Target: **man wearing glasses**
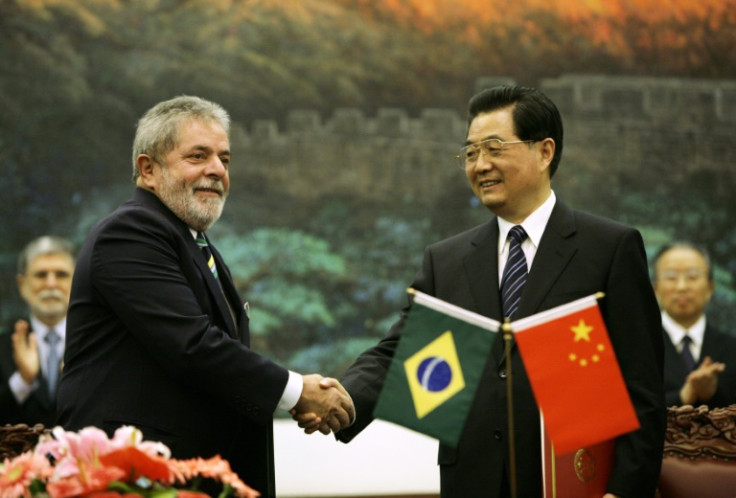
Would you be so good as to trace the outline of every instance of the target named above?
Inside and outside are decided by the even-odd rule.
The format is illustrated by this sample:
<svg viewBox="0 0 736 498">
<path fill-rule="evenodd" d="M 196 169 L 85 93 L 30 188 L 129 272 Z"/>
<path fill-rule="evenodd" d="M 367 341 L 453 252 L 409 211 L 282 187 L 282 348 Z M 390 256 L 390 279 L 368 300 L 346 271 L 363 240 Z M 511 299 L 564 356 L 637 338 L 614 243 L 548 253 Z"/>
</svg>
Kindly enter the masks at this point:
<svg viewBox="0 0 736 498">
<path fill-rule="evenodd" d="M 736 369 L 733 365 L 736 360 L 736 338 L 719 331 L 706 321 L 705 310 L 714 290 L 713 274 L 709 256 L 706 250 L 688 242 L 677 242 L 665 246 L 655 255 L 653 279 L 654 288 L 662 310 L 662 321 L 665 332 L 665 395 L 667 406 L 707 404 L 711 408 L 728 406 L 736 402 Z"/>
<path fill-rule="evenodd" d="M 423 264 L 411 286 L 420 291 L 502 322 L 506 316 L 518 319 L 600 291 L 606 294 L 600 306 L 641 426 L 639 430 L 616 438 L 615 463 L 607 488 L 608 496 L 637 497 L 654 496 L 661 463 L 665 423 L 665 407 L 662 392 L 663 347 L 660 314 L 649 279 L 642 239 L 638 231 L 612 221 L 570 209 L 556 198 L 550 183 L 561 159 L 563 132 L 560 114 L 553 102 L 538 90 L 516 86 L 488 88 L 470 99 L 467 139 L 457 158 L 476 196 L 495 215 L 489 222 L 426 248 Z M 511 489 L 506 390 L 506 362 L 500 333 L 487 363 L 458 447 L 440 446 L 439 459 L 442 497 L 508 497 Z M 513 368 L 517 497 L 542 497 L 540 416 L 518 349 L 513 347 L 510 360 Z M 402 329 L 410 303 L 384 340 L 362 354 L 348 370 L 342 382 L 356 404 L 356 422 L 336 435 L 347 443 L 372 421 L 372 413 Z M 505 274 L 506 262 L 523 258 L 511 278 Z M 507 295 L 506 286 L 509 281 L 518 291 Z M 312 432 L 307 420 L 299 424 Z M 513 232 L 513 243 L 506 237 Z"/>
</svg>

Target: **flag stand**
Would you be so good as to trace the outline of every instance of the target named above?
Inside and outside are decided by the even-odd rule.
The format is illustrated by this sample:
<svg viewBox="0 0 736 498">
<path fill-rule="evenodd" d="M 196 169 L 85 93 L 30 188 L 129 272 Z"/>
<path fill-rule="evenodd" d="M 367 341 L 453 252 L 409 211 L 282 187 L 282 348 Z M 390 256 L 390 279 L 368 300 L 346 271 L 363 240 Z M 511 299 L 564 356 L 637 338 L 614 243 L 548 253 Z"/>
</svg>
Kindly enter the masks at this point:
<svg viewBox="0 0 736 498">
<path fill-rule="evenodd" d="M 511 498 L 516 498 L 517 494 L 516 469 L 516 458 L 515 449 L 514 426 L 513 391 L 512 380 L 512 371 L 511 350 L 512 332 L 510 320 L 507 316 L 502 326 L 504 342 L 504 351 L 506 373 L 507 401 L 508 434 L 509 446 L 509 473 Z"/>
</svg>

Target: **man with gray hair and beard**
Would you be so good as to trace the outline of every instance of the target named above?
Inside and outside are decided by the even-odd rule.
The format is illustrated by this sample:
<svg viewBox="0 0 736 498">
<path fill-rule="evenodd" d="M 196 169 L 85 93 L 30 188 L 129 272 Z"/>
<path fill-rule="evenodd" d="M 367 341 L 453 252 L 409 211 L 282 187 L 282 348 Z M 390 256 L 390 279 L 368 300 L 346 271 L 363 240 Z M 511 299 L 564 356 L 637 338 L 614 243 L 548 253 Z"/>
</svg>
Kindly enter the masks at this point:
<svg viewBox="0 0 736 498">
<path fill-rule="evenodd" d="M 205 233 L 220 216 L 229 190 L 229 116 L 221 106 L 196 97 L 183 96 L 157 104 L 140 119 L 133 147 L 135 192 L 133 198 L 100 222 L 92 231 L 80 251 L 70 302 L 65 368 L 59 394 L 59 422 L 70 431 L 93 425 L 111 434 L 121 425 L 136 425 L 146 439 L 166 443 L 175 458 L 211 457 L 218 454 L 227 459 L 240 478 L 264 496 L 275 496 L 273 466 L 272 423 L 275 410 L 316 413 L 334 432 L 349 424 L 355 412 L 351 400 L 340 384 L 328 389 L 320 386 L 321 375 L 297 375 L 250 349 L 249 319 L 226 264 Z"/>
<path fill-rule="evenodd" d="M 20 295 L 31 310 L 29 320 L 19 319 L 8 328 L 8 333 L 0 335 L 0 425 L 24 423 L 30 425 L 40 423 L 47 426 L 52 425 L 56 418 L 56 394 L 64 347 L 67 310 L 75 261 L 73 243 L 63 238 L 52 236 L 41 236 L 28 243 L 19 255 L 16 281 Z"/>
</svg>

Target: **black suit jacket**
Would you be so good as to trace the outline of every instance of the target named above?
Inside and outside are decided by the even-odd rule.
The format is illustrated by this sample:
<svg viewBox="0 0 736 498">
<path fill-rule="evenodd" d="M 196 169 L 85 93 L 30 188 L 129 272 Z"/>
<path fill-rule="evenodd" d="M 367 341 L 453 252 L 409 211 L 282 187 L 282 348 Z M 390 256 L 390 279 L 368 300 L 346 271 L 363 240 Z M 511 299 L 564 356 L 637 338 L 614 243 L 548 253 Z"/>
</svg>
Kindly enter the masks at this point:
<svg viewBox="0 0 736 498">
<path fill-rule="evenodd" d="M 699 363 L 708 355 L 716 362 L 722 362 L 726 364 L 726 370 L 718 375 L 718 383 L 716 392 L 712 398 L 704 403 L 711 408 L 728 406 L 736 402 L 736 337 L 729 335 L 718 330 L 706 323 L 704 338 L 700 356 Z M 670 339 L 669 335 L 664 332 L 665 364 L 664 374 L 665 394 L 667 406 L 680 406 L 682 402 L 679 394 L 688 374 L 683 359 Z"/>
<path fill-rule="evenodd" d="M 616 464 L 607 490 L 624 497 L 653 497 L 660 468 L 665 427 L 665 409 L 662 386 L 663 353 L 661 319 L 649 279 L 643 244 L 638 231 L 602 218 L 569 209 L 558 200 L 540 242 L 517 313 L 518 319 L 600 291 L 607 295 L 599 303 L 641 426 L 639 430 L 618 438 L 616 444 Z M 498 333 L 457 449 L 440 445 L 439 457 L 442 497 L 503 497 L 504 481 L 508 479 L 507 403 L 502 338 Z M 416 289 L 502 322 L 498 275 L 498 223 L 494 221 L 428 247 L 425 252 L 423 265 L 412 285 Z M 542 475 L 539 413 L 518 350 L 514 347 L 511 356 L 513 370 L 518 496 L 530 497 L 542 496 Z M 372 420 L 372 412 L 406 317 L 408 305 L 387 336 L 376 346 L 363 353 L 348 370 L 343 381 L 356 406 L 357 418 L 355 425 L 337 434 L 342 441 L 349 441 Z"/>
<path fill-rule="evenodd" d="M 145 439 L 165 442 L 176 458 L 209 457 L 218 454 L 227 459 L 243 480 L 266 496 L 273 496 L 272 417 L 287 382 L 288 371 L 249 349 L 249 322 L 228 270 L 218 252 L 213 248 L 222 290 L 210 271 L 188 227 L 148 191 L 137 189 L 133 198 L 99 223 L 92 231 L 80 251 L 74 276 L 67 325 L 65 366 L 58 397 L 59 422 L 70 431 L 93 425 L 110 433 L 122 425 L 133 425 L 142 430 Z M 238 325 L 234 325 L 223 292 L 231 303 Z"/>
<path fill-rule="evenodd" d="M 31 426 L 40 423 L 47 427 L 53 427 L 56 419 L 56 403 L 48 394 L 47 380 L 40 371 L 38 378 L 39 385 L 22 404 L 18 403 L 8 383 L 9 379 L 17 369 L 13 356 L 13 350 L 11 338 L 13 328 L 11 325 L 6 333 L 0 335 L 0 425 L 24 423 Z"/>
</svg>

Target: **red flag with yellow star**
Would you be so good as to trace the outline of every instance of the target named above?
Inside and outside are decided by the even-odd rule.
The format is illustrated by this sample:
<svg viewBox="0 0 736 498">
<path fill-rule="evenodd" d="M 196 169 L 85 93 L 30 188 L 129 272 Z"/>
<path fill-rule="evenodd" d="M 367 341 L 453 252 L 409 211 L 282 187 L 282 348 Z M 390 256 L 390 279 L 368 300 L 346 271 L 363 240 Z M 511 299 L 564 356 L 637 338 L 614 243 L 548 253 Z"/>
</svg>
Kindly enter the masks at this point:
<svg viewBox="0 0 736 498">
<path fill-rule="evenodd" d="M 596 299 L 594 295 L 516 321 L 511 324 L 537 403 L 543 414 L 545 428 L 552 442 L 556 454 L 561 455 L 617 436 L 638 429 L 639 424 L 625 384 Z"/>
</svg>

